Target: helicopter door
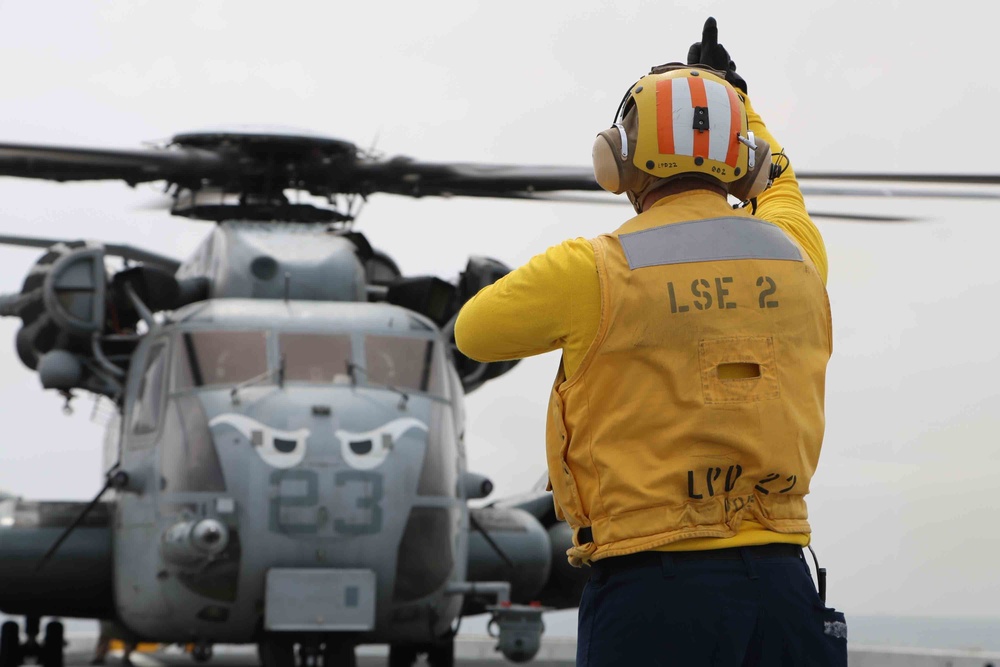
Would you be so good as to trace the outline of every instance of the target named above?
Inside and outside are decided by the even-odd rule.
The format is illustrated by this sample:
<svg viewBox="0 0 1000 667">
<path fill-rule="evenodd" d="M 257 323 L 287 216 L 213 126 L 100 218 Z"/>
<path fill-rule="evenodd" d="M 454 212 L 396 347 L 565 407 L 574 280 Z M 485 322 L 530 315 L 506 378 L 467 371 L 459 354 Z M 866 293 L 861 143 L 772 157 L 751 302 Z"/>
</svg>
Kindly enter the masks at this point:
<svg viewBox="0 0 1000 667">
<path fill-rule="evenodd" d="M 155 508 L 157 489 L 155 470 L 155 452 L 163 422 L 169 351 L 167 338 L 160 338 L 147 347 L 145 357 L 137 360 L 142 370 L 137 373 L 135 367 L 127 383 L 127 393 L 135 392 L 131 399 L 126 399 L 121 466 L 129 475 L 135 486 L 119 494 L 117 504 L 119 531 L 114 542 L 116 570 L 116 604 L 122 618 L 135 619 L 135 630 L 164 616 L 167 610 L 155 582 L 159 560 L 159 538 Z"/>
</svg>

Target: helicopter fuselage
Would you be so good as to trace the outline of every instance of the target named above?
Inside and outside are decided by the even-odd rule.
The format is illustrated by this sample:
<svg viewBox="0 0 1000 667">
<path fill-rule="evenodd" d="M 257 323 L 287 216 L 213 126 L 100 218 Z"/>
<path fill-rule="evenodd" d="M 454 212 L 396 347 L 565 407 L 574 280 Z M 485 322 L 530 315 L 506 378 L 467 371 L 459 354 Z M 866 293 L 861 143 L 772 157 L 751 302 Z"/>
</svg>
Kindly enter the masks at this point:
<svg viewBox="0 0 1000 667">
<path fill-rule="evenodd" d="M 490 495 L 492 482 L 465 469 L 463 395 L 510 370 L 516 362 L 482 364 L 455 351 L 451 324 L 463 302 L 510 270 L 495 259 L 472 257 L 456 285 L 432 276 L 403 277 L 394 261 L 353 230 L 312 223 L 229 221 L 218 224 L 185 263 L 131 247 L 56 241 L 36 263 L 18 294 L 0 298 L 0 314 L 21 317 L 16 349 L 24 364 L 38 372 L 43 388 L 59 391 L 70 402 L 80 389 L 110 398 L 116 410 L 105 439 L 106 485 L 92 503 L 0 499 L 0 611 L 25 615 L 30 636 L 42 616 L 78 616 L 114 621 L 120 637 L 156 642 L 198 645 L 257 642 L 268 667 L 288 664 L 295 643 L 308 653 L 346 651 L 361 643 L 386 643 L 405 656 L 431 650 L 450 655 L 455 621 L 462 615 L 494 613 L 506 653 L 524 658 L 537 651 L 542 605 L 575 606 L 584 577 L 557 567 L 571 537 L 556 520 L 548 494 L 539 489 L 505 505 L 470 509 L 466 501 Z M 126 267 L 109 276 L 107 256 L 123 258 Z"/>
<path fill-rule="evenodd" d="M 465 471 L 461 385 L 446 356 L 439 328 L 412 311 L 386 304 L 223 299 L 203 302 L 184 308 L 140 343 L 131 366 L 120 430 L 120 467 L 131 481 L 116 499 L 113 537 L 115 606 L 119 619 L 135 634 L 165 641 L 249 642 L 264 629 L 328 632 L 356 631 L 358 642 L 429 642 L 445 633 L 460 610 L 462 599 L 444 592 L 449 582 L 465 580 L 467 555 L 468 513 L 460 481 Z M 321 583 L 315 609 L 330 609 L 330 596 L 344 597 L 339 613 L 311 614 L 295 573 L 306 572 Z"/>
</svg>

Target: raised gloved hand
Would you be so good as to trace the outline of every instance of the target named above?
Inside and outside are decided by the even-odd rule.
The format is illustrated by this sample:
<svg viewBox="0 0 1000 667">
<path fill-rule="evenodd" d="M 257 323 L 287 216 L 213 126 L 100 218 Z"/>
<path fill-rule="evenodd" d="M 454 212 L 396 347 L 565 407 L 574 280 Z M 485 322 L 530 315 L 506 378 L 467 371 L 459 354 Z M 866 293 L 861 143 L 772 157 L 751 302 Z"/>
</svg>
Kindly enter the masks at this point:
<svg viewBox="0 0 1000 667">
<path fill-rule="evenodd" d="M 736 71 L 736 65 L 732 60 L 726 49 L 718 42 L 718 30 L 716 20 L 712 16 L 706 20 L 703 30 L 702 40 L 691 45 L 689 49 L 687 60 L 687 65 L 695 65 L 700 64 L 724 72 L 727 81 L 745 94 L 748 92 L 746 82 Z"/>
</svg>

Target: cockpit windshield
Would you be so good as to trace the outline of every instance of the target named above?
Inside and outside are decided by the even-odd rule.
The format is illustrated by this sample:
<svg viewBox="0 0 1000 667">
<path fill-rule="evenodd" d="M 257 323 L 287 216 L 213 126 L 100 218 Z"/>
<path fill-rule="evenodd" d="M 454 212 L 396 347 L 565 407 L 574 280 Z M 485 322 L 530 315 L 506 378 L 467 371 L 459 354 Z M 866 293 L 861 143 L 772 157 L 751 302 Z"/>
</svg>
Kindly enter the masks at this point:
<svg viewBox="0 0 1000 667">
<path fill-rule="evenodd" d="M 442 363 L 440 356 L 440 346 L 433 340 L 423 338 L 403 337 L 388 335 L 368 335 L 365 339 L 365 371 L 369 382 L 378 385 L 384 385 L 400 390 L 413 390 L 439 396 L 444 395 Z"/>
<path fill-rule="evenodd" d="M 176 340 L 174 391 L 220 385 L 234 387 L 242 383 L 273 384 L 281 382 L 382 387 L 405 393 L 420 392 L 440 398 L 447 398 L 443 350 L 439 340 L 424 337 L 383 334 L 364 335 L 364 354 L 354 348 L 361 339 L 348 333 L 327 333 L 280 331 L 273 332 L 273 342 L 266 331 L 195 331 L 181 332 Z M 269 364 L 268 346 L 275 343 L 281 365 Z"/>
<path fill-rule="evenodd" d="M 350 382 L 349 365 L 351 358 L 351 338 L 346 334 L 339 335 L 283 332 L 279 336 L 279 351 L 285 367 L 285 379 L 291 381 L 346 384 Z"/>
<path fill-rule="evenodd" d="M 176 389 L 183 389 L 220 384 L 233 385 L 256 378 L 266 373 L 268 369 L 266 335 L 264 331 L 191 331 L 181 333 L 175 382 Z"/>
</svg>

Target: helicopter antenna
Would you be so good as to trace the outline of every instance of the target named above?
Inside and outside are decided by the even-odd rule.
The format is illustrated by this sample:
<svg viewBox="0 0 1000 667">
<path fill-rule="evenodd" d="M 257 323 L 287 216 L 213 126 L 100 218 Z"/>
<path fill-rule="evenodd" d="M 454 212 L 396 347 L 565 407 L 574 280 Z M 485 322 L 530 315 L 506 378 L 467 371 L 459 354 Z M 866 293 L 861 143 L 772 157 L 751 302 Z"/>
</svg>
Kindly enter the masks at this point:
<svg viewBox="0 0 1000 667">
<path fill-rule="evenodd" d="M 362 153 L 363 156 L 372 159 L 379 157 L 379 156 L 376 150 L 376 147 L 380 139 L 381 134 L 383 129 L 381 125 L 376 131 L 373 137 L 370 147 L 367 151 Z"/>
</svg>

